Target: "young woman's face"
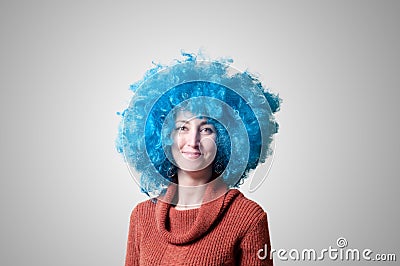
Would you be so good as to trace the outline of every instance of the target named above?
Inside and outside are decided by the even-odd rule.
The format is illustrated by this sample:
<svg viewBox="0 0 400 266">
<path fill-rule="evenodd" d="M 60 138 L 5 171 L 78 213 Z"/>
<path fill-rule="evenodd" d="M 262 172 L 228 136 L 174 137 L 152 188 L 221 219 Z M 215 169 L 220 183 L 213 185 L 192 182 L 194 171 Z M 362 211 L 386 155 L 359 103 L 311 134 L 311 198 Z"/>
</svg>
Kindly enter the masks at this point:
<svg viewBox="0 0 400 266">
<path fill-rule="evenodd" d="M 182 111 L 177 114 L 175 121 L 175 129 L 173 133 L 173 138 L 174 142 L 172 146 L 172 155 L 179 169 L 187 171 L 199 171 L 211 167 L 217 151 L 217 147 L 215 142 L 217 137 L 215 127 L 207 122 L 207 119 L 201 118 L 197 118 L 189 112 Z"/>
</svg>

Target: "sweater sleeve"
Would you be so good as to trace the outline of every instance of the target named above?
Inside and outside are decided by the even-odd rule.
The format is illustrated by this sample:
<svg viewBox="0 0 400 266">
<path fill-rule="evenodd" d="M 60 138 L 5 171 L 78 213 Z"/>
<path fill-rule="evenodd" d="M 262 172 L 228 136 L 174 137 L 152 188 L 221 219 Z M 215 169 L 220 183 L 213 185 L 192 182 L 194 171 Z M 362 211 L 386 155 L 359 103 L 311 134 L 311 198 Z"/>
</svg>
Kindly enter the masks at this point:
<svg viewBox="0 0 400 266">
<path fill-rule="evenodd" d="M 271 248 L 269 234 L 267 218 L 267 213 L 263 212 L 254 224 L 249 229 L 243 238 L 240 244 L 241 255 L 240 260 L 240 265 L 250 265 L 255 266 L 259 265 L 272 266 L 274 261 L 269 257 Z"/>
<path fill-rule="evenodd" d="M 138 231 L 138 213 L 137 206 L 131 213 L 129 229 L 127 245 L 127 250 L 126 255 L 125 266 L 134 266 L 139 265 L 139 245 L 138 240 L 139 242 Z"/>
</svg>

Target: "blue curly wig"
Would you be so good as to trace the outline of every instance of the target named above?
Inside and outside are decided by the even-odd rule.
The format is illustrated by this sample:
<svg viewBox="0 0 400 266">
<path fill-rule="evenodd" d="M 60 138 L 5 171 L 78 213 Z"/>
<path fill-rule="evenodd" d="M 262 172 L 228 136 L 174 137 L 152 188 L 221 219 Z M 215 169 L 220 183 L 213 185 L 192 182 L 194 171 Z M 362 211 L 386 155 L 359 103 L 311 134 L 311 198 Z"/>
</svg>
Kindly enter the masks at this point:
<svg viewBox="0 0 400 266">
<path fill-rule="evenodd" d="M 275 121 L 273 114 L 279 110 L 281 100 L 278 96 L 266 90 L 255 76 L 247 72 L 240 72 L 234 69 L 230 65 L 233 61 L 229 59 L 210 61 L 192 54 L 182 53 L 185 58 L 170 66 L 157 65 L 148 71 L 141 80 L 130 87 L 134 94 L 128 108 L 121 113 L 122 119 L 119 129 L 116 145 L 118 152 L 122 153 L 129 166 L 140 175 L 139 182 L 142 191 L 153 198 L 162 194 L 171 182 L 176 182 L 176 166 L 171 154 L 171 148 L 172 142 L 171 133 L 174 127 L 174 120 L 177 111 L 182 110 L 188 111 L 196 116 L 203 117 L 213 124 L 216 130 L 217 136 L 216 142 L 217 152 L 213 165 L 214 173 L 222 178 L 228 187 L 238 187 L 248 175 L 249 171 L 264 163 L 272 153 L 271 143 L 274 135 L 278 130 L 278 125 Z"/>
</svg>

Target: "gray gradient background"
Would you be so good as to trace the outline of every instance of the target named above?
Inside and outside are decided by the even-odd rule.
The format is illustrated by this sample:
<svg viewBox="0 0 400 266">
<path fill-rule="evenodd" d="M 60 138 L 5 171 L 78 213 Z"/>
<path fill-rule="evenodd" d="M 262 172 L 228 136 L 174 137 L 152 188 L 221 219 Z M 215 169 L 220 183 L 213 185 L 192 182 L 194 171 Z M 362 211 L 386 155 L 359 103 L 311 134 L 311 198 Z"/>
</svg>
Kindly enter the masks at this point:
<svg viewBox="0 0 400 266">
<path fill-rule="evenodd" d="M 346 237 L 350 247 L 400 255 L 399 210 L 399 109 L 400 1 L 272 1 L 158 1 L 0 1 L 1 169 L 0 265 L 123 265 L 130 210 L 140 201 L 145 199 L 132 179 L 122 159 L 115 151 L 114 144 L 119 118 L 115 113 L 124 109 L 130 100 L 129 84 L 140 78 L 153 59 L 166 63 L 179 56 L 180 48 L 193 52 L 203 46 L 210 56 L 231 56 L 236 59 L 235 67 L 259 72 L 263 81 L 283 98 L 282 111 L 276 116 L 280 123 L 275 160 L 267 180 L 257 192 L 245 194 L 260 203 L 269 213 L 272 244 L 275 248 L 322 249 L 334 246 L 338 236 Z M 309 262 L 284 262 L 276 261 L 276 265 L 308 265 Z M 320 265 L 336 265 L 341 263 L 326 261 Z"/>
</svg>

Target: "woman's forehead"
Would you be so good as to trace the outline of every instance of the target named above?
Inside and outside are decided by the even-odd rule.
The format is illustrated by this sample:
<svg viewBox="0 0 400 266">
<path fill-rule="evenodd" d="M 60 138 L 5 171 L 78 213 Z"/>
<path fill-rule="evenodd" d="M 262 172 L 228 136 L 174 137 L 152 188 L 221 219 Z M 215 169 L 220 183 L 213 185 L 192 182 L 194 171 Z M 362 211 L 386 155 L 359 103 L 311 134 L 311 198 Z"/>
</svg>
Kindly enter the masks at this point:
<svg viewBox="0 0 400 266">
<path fill-rule="evenodd" d="M 200 115 L 196 115 L 188 111 L 184 110 L 181 110 L 176 113 L 175 120 L 177 122 L 189 123 L 193 122 L 204 123 L 208 123 L 209 119 L 206 117 Z"/>
</svg>

